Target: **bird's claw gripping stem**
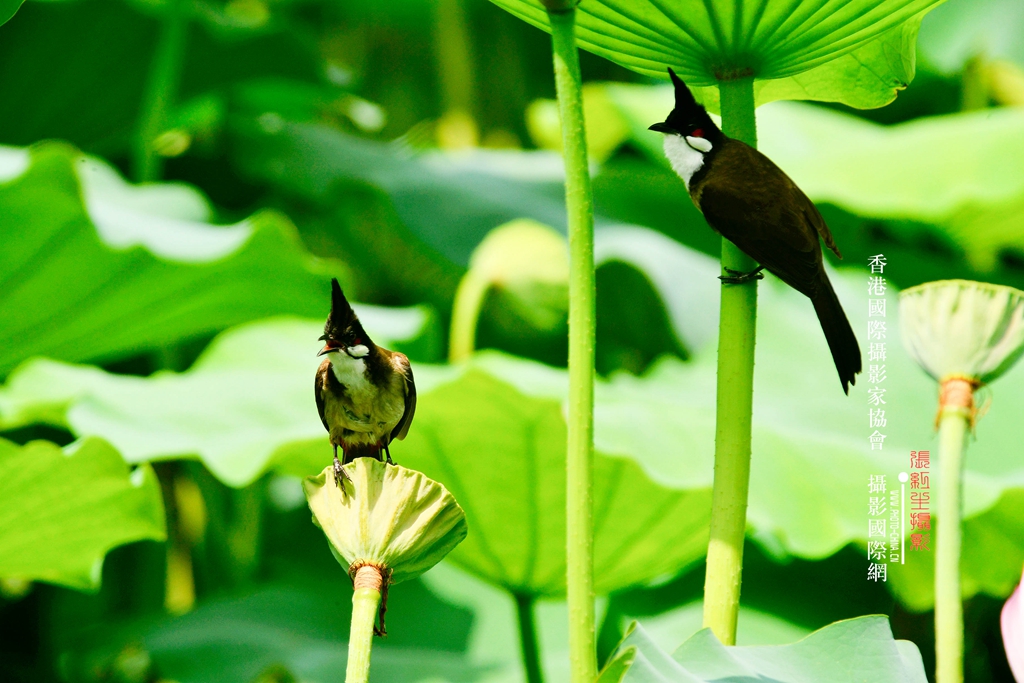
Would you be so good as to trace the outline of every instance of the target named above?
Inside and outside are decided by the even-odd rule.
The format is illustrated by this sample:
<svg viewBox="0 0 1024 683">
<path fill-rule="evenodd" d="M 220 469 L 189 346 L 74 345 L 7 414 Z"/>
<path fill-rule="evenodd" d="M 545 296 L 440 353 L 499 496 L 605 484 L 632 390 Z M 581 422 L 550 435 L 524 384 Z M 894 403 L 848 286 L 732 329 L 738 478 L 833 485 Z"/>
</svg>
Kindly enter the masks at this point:
<svg viewBox="0 0 1024 683">
<path fill-rule="evenodd" d="M 333 465 L 333 472 L 336 485 L 341 489 L 343 496 L 347 496 L 347 492 L 343 483 L 345 480 L 352 481 L 350 476 L 344 470 L 335 450 Z"/>
<path fill-rule="evenodd" d="M 759 266 L 752 271 L 746 272 L 725 268 L 724 269 L 728 275 L 720 276 L 719 277 L 723 284 L 741 284 L 765 278 L 761 272 L 765 266 Z"/>
</svg>

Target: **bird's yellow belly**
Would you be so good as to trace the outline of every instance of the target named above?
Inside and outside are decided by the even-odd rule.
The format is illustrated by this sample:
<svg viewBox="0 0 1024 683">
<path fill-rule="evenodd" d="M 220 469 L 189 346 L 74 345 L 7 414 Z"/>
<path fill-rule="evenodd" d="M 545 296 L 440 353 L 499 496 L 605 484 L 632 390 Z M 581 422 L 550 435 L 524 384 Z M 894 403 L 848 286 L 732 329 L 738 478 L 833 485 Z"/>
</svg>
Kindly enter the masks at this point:
<svg viewBox="0 0 1024 683">
<path fill-rule="evenodd" d="M 404 412 L 404 397 L 400 400 L 390 400 L 382 396 L 382 392 L 375 397 L 359 400 L 360 396 L 328 397 L 325 403 L 325 416 L 330 427 L 330 434 L 332 443 L 348 445 L 373 445 L 386 443 L 387 438 L 400 420 Z"/>
</svg>

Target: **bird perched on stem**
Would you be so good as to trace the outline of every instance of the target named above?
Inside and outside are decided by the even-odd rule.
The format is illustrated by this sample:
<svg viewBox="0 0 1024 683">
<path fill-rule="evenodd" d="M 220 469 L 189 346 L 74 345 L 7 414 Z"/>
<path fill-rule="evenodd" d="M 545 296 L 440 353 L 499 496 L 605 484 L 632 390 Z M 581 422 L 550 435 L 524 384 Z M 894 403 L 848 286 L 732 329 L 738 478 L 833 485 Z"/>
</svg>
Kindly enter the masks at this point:
<svg viewBox="0 0 1024 683">
<path fill-rule="evenodd" d="M 859 345 L 824 269 L 819 237 L 838 257 L 842 257 L 824 220 L 814 205 L 789 177 L 768 158 L 747 144 L 724 135 L 680 78 L 669 68 L 669 73 L 675 88 L 675 106 L 664 122 L 655 123 L 650 129 L 664 134 L 664 151 L 676 173 L 682 178 L 694 203 L 711 227 L 761 265 L 749 274 L 731 271 L 720 279 L 726 284 L 740 284 L 763 278 L 759 271 L 766 269 L 811 300 L 824 333 L 845 393 L 862 368 Z"/>
<path fill-rule="evenodd" d="M 315 375 L 315 397 L 318 411 L 334 449 L 334 479 L 343 490 L 342 478 L 348 478 L 341 466 L 358 457 L 374 457 L 380 460 L 382 450 L 389 464 L 393 464 L 389 450 L 389 443 L 395 439 L 405 439 L 415 412 L 416 392 L 410 362 L 404 354 L 387 350 L 374 344 L 366 333 L 336 279 L 332 279 L 332 303 L 321 340 L 326 343 L 317 356 L 327 356 L 320 365 Z M 339 445 L 343 452 L 342 462 L 338 457 Z"/>
</svg>

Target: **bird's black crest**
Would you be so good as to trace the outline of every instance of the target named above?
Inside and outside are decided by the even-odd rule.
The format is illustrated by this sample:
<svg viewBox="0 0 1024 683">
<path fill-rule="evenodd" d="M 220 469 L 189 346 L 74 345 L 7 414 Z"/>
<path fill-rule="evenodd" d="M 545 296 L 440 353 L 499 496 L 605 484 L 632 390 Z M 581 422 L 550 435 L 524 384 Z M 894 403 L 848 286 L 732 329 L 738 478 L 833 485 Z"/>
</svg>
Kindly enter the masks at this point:
<svg viewBox="0 0 1024 683">
<path fill-rule="evenodd" d="M 332 278 L 331 284 L 332 290 L 331 309 L 324 328 L 324 334 L 326 338 L 340 341 L 344 341 L 348 338 L 353 337 L 359 338 L 361 343 L 365 341 L 365 334 L 355 313 L 343 292 L 336 278 Z"/>
<path fill-rule="evenodd" d="M 696 108 L 704 109 L 696 101 L 688 87 L 683 80 L 678 77 L 671 67 L 668 67 L 668 72 L 674 86 L 675 96 L 675 108 L 684 111 L 691 111 Z"/>
<path fill-rule="evenodd" d="M 668 116 L 665 122 L 673 131 L 686 135 L 699 128 L 703 133 L 699 137 L 706 137 L 710 139 L 717 137 L 719 130 L 713 122 L 702 105 L 697 102 L 689 88 L 669 66 L 668 72 L 673 83 L 675 94 L 675 106 Z"/>
</svg>

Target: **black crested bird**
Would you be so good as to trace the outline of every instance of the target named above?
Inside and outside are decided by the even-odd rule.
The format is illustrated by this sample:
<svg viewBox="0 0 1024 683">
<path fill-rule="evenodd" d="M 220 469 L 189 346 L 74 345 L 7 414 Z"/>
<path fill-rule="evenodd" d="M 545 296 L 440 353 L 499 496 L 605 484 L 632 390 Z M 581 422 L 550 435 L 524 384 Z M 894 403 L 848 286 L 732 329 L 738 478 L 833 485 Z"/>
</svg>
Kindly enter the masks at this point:
<svg viewBox="0 0 1024 683">
<path fill-rule="evenodd" d="M 675 87 L 675 106 L 665 121 L 651 125 L 650 130 L 664 133 L 664 150 L 673 168 L 686 184 L 691 198 L 710 226 L 758 263 L 760 267 L 749 273 L 732 272 L 721 278 L 724 282 L 738 284 L 762 277 L 759 270 L 766 269 L 811 300 L 830 349 L 845 393 L 862 368 L 859 345 L 824 269 L 819 236 L 838 257 L 842 257 L 824 220 L 814 205 L 787 175 L 764 155 L 743 142 L 725 136 L 694 98 L 685 83 L 669 68 L 669 73 Z"/>
<path fill-rule="evenodd" d="M 319 414 L 334 448 L 334 470 L 336 483 L 343 488 L 342 479 L 348 477 L 340 467 L 358 457 L 374 457 L 379 460 L 383 451 L 389 464 L 393 464 L 388 447 L 392 440 L 405 438 L 414 415 L 416 404 L 416 393 L 410 362 L 404 354 L 387 350 L 374 344 L 365 331 L 342 291 L 337 279 L 332 279 L 332 303 L 321 340 L 326 344 L 317 356 L 327 355 L 317 370 L 315 378 L 315 398 Z M 338 462 L 338 446 L 343 450 L 343 462 Z"/>
</svg>

